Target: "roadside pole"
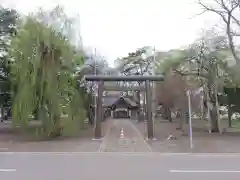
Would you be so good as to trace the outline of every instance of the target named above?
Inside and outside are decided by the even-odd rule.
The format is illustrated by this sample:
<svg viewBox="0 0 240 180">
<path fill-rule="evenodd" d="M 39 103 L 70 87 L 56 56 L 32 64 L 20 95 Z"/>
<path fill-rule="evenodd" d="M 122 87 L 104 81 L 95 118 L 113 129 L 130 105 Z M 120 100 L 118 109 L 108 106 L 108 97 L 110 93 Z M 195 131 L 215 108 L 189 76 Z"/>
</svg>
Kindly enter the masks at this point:
<svg viewBox="0 0 240 180">
<path fill-rule="evenodd" d="M 193 145 L 192 130 L 192 119 L 191 104 L 191 96 L 190 98 L 191 94 L 190 90 L 187 91 L 188 103 L 189 117 L 189 130 L 190 144 L 190 148 L 193 149 Z"/>
</svg>

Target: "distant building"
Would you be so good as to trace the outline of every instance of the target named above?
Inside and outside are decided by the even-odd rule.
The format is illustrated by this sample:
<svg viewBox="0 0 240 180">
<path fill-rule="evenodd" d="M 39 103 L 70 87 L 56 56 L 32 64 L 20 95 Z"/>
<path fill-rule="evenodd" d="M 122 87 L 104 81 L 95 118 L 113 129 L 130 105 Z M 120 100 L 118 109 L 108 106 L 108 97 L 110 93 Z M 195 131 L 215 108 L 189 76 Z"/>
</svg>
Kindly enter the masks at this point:
<svg viewBox="0 0 240 180">
<path fill-rule="evenodd" d="M 113 118 L 129 118 L 133 119 L 135 118 L 137 114 L 137 110 L 139 107 L 137 103 L 128 97 L 117 97 L 105 96 L 103 99 L 103 105 L 105 110 L 105 114 L 106 116 L 110 116 Z"/>
</svg>

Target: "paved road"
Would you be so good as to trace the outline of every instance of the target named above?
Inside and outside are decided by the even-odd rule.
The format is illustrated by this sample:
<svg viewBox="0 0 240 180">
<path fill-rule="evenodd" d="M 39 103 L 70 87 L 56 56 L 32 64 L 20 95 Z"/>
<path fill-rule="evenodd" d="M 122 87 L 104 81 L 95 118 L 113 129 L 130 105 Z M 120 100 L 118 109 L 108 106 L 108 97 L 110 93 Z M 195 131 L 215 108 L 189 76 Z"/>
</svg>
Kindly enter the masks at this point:
<svg viewBox="0 0 240 180">
<path fill-rule="evenodd" d="M 150 152 L 148 153 L 135 154 L 113 153 L 38 153 L 40 154 L 28 153 L 0 154 L 0 178 L 6 180 L 14 180 L 18 179 L 25 180 L 56 180 L 77 180 L 81 179 L 92 180 L 100 179 L 109 180 L 125 180 L 129 179 L 134 180 L 144 180 L 148 179 L 155 180 L 163 179 L 170 180 L 201 180 L 205 179 L 232 180 L 237 180 L 240 176 L 240 155 L 233 156 L 193 155 L 162 155 Z"/>
</svg>

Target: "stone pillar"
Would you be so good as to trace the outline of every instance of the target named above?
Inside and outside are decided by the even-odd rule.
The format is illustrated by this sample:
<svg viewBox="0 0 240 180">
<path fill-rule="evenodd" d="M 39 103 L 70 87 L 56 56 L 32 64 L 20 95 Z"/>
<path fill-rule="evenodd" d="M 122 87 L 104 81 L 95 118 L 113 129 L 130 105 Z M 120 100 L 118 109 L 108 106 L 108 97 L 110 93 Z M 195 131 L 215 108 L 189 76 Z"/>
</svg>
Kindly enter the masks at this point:
<svg viewBox="0 0 240 180">
<path fill-rule="evenodd" d="M 153 125 L 152 110 L 151 96 L 150 85 L 150 81 L 148 80 L 145 81 L 146 93 L 146 109 L 147 125 L 147 131 L 148 139 L 152 139 L 154 138 Z"/>
<path fill-rule="evenodd" d="M 94 136 L 95 139 L 101 139 L 102 134 L 101 133 L 102 129 L 101 125 L 103 120 L 103 108 L 102 101 L 103 93 L 104 83 L 103 81 L 99 81 L 98 85 L 98 89 L 97 106 L 97 111 L 95 119 L 95 123 Z"/>
</svg>

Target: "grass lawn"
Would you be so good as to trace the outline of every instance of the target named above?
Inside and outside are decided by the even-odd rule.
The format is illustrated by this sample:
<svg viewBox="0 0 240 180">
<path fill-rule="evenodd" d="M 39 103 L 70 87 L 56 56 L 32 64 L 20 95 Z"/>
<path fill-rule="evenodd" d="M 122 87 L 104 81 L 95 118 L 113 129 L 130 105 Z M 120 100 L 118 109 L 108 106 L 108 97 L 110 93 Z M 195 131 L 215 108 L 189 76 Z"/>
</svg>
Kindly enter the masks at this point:
<svg viewBox="0 0 240 180">
<path fill-rule="evenodd" d="M 80 136 L 83 132 L 88 130 L 88 124 L 85 123 L 78 119 L 72 120 L 67 117 L 63 117 L 65 118 L 61 118 L 61 121 L 62 133 L 61 137 L 69 137 Z M 35 140 L 41 140 L 48 139 L 44 133 L 43 132 L 43 128 L 40 121 L 36 121 L 36 123 L 32 123 L 28 126 L 26 131 L 22 132 L 20 128 L 16 128 L 15 130 L 28 138 Z"/>
<path fill-rule="evenodd" d="M 240 129 L 240 119 L 234 119 L 236 120 L 232 120 L 232 127 L 235 128 Z"/>
</svg>

